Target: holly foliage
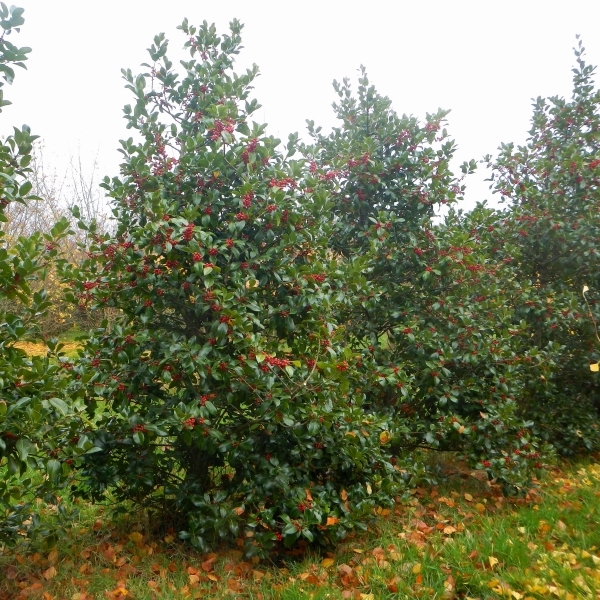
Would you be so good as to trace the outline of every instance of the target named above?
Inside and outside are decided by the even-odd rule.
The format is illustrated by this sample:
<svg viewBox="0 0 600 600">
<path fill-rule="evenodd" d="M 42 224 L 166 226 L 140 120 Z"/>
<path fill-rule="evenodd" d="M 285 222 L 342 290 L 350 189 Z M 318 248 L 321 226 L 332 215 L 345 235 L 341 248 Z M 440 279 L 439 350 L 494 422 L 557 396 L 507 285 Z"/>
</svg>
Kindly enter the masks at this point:
<svg viewBox="0 0 600 600">
<path fill-rule="evenodd" d="M 79 493 L 99 500 L 108 489 L 120 501 L 129 500 L 173 515 L 181 537 L 204 549 L 219 539 L 245 534 L 248 555 L 279 542 L 290 545 L 299 539 L 336 540 L 353 527 L 362 526 L 375 507 L 388 504 L 401 482 L 384 446 L 396 425 L 385 416 L 367 414 L 363 408 L 365 394 L 356 386 L 356 362 L 352 348 L 346 346 L 335 307 L 344 302 L 353 283 L 329 249 L 331 204 L 327 190 L 307 176 L 302 160 L 294 160 L 296 136 L 291 135 L 283 153 L 278 140 L 266 135 L 266 127 L 250 120 L 259 103 L 250 97 L 256 66 L 239 75 L 233 72 L 242 26 L 234 19 L 229 35 L 217 36 L 214 26 L 181 24 L 190 56 L 179 73 L 167 57 L 168 46 L 163 34 L 154 39 L 145 73 L 135 76 L 128 69 L 122 74 L 136 101 L 125 109 L 127 124 L 137 136 L 122 142 L 121 176 L 102 183 L 112 200 L 116 227 L 114 236 L 91 231 L 94 240 L 86 263 L 65 273 L 73 288 L 72 300 L 83 306 L 117 307 L 122 315 L 113 328 L 100 329 L 89 339 L 74 382 L 97 418 L 95 430 L 85 435 L 99 451 L 81 459 Z"/>
<path fill-rule="evenodd" d="M 64 394 L 68 379 L 63 376 L 68 364 L 55 340 L 49 342 L 48 357 L 28 357 L 24 351 L 15 345 L 20 341 L 37 337 L 39 317 L 50 307 L 44 291 L 32 292 L 32 286 L 44 280 L 47 266 L 57 257 L 57 242 L 67 234 L 68 222 L 63 219 L 46 234 L 36 233 L 9 243 L 0 229 L 0 525 L 0 543 L 11 544 L 25 536 L 42 535 L 50 545 L 57 535 L 48 524 L 43 526 L 34 511 L 36 499 L 57 505 L 56 491 L 68 480 L 70 469 L 62 450 L 81 425 L 77 412 L 77 404 L 66 403 Z M 0 221 L 7 222 L 6 209 L 13 203 L 27 203 L 38 199 L 31 194 L 32 185 L 28 178 L 33 140 L 37 139 L 26 125 L 0 143 Z M 23 24 L 22 8 L 6 6 L 0 2 L 0 68 L 4 81 L 0 81 L 0 108 L 10 104 L 3 95 L 4 82 L 13 83 L 15 66 L 23 67 L 30 49 L 17 47 L 5 39 Z M 57 511 L 62 515 L 62 504 Z"/>
<path fill-rule="evenodd" d="M 369 82 L 363 67 L 356 96 L 348 80 L 334 85 L 340 100 L 333 106 L 341 125 L 326 137 L 308 123 L 316 144 L 305 149 L 315 179 L 329 182 L 335 214 L 335 235 L 331 237 L 331 250 L 349 263 L 359 257 L 364 261 L 365 285 L 353 303 L 342 306 L 338 319 L 346 324 L 347 343 L 363 357 L 367 405 L 374 414 L 387 414 L 406 435 L 393 440 L 393 449 L 408 462 L 415 447 L 422 447 L 459 452 L 474 466 L 487 469 L 489 476 L 501 480 L 513 491 L 526 483 L 534 465 L 541 466 L 539 453 L 523 419 L 518 416 L 516 400 L 521 391 L 521 366 L 532 357 L 516 354 L 514 338 L 525 334 L 525 325 L 516 321 L 511 296 L 521 293 L 512 277 L 511 258 L 498 260 L 483 247 L 482 232 L 495 229 L 493 212 L 482 207 L 466 216 L 452 209 L 444 220 L 434 220 L 436 206 L 451 206 L 462 197 L 464 186 L 449 170 L 455 147 L 445 127 L 446 110 L 427 115 L 424 124 L 414 117 L 396 115 L 389 100 L 379 95 Z M 462 166 L 463 176 L 474 169 L 474 162 Z"/>
<path fill-rule="evenodd" d="M 507 241 L 514 250 L 515 275 L 527 290 L 515 304 L 515 315 L 527 323 L 531 335 L 521 340 L 523 349 L 532 348 L 545 355 L 543 372 L 528 376 L 521 405 L 523 413 L 535 422 L 539 435 L 551 442 L 565 455 L 600 449 L 598 378 L 588 367 L 598 361 L 599 351 L 594 322 L 599 317 L 598 300 L 600 274 L 597 249 L 600 238 L 599 202 L 600 198 L 600 91 L 595 88 L 593 78 L 595 68 L 585 63 L 583 46 L 580 41 L 575 51 L 577 64 L 573 71 L 573 92 L 570 100 L 559 97 L 538 98 L 533 105 L 532 127 L 525 145 L 515 148 L 513 144 L 504 144 L 498 157 L 493 163 L 493 187 L 508 206 L 489 246 L 498 258 L 504 258 Z M 588 307 L 581 290 L 589 285 Z"/>
</svg>

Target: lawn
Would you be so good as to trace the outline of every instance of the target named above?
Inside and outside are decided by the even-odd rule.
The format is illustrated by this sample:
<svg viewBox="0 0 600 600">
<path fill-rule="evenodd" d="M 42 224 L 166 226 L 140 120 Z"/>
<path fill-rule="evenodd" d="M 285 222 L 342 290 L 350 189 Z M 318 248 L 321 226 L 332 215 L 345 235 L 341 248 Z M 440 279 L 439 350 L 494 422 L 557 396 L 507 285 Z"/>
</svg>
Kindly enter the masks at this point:
<svg viewBox="0 0 600 600">
<path fill-rule="evenodd" d="M 405 498 L 398 498 L 394 510 L 378 510 L 367 534 L 348 538 L 342 545 L 318 552 L 311 548 L 281 549 L 266 560 L 245 560 L 240 549 L 244 540 L 204 556 L 181 544 L 170 531 L 160 533 L 142 514 L 133 512 L 120 520 L 112 519 L 107 507 L 80 504 L 80 517 L 57 548 L 44 552 L 26 548 L 0 553 L 0 599 L 29 598 L 85 600 L 92 599 L 198 598 L 303 599 L 457 598 L 473 599 L 510 598 L 517 600 L 551 598 L 597 598 L 600 587 L 600 465 L 590 461 L 555 468 L 522 499 L 504 499 L 498 487 L 481 480 L 479 472 L 458 471 L 442 486 L 418 487 Z"/>
</svg>

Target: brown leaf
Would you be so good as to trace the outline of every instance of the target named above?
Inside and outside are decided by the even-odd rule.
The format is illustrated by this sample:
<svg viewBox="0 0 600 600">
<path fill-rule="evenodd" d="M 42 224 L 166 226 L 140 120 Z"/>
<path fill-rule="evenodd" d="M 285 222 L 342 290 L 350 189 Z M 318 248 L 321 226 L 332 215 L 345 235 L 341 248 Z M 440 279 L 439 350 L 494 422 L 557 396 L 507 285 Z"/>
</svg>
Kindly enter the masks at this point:
<svg viewBox="0 0 600 600">
<path fill-rule="evenodd" d="M 213 563 L 215 562 L 216 558 L 211 558 L 201 563 L 201 567 L 203 571 L 208 572 L 212 570 L 213 568 Z"/>
<path fill-rule="evenodd" d="M 337 568 L 340 573 L 345 573 L 343 574 L 351 575 L 353 571 L 352 567 L 346 564 L 341 564 Z"/>
<path fill-rule="evenodd" d="M 48 562 L 52 565 L 56 563 L 58 559 L 58 549 L 54 549 L 49 553 L 48 558 Z"/>
<path fill-rule="evenodd" d="M 116 561 L 116 556 L 115 551 L 111 546 L 107 546 L 109 547 L 102 551 L 103 556 L 111 563 Z"/>
<path fill-rule="evenodd" d="M 53 566 L 51 566 L 43 572 L 42 575 L 44 579 L 49 580 L 55 577 L 57 573 L 57 569 Z"/>
<path fill-rule="evenodd" d="M 227 583 L 228 589 L 234 592 L 239 592 L 242 590 L 242 586 L 240 582 L 238 580 L 234 579 L 228 579 Z"/>
<path fill-rule="evenodd" d="M 215 573 L 211 572 L 206 575 L 208 579 L 215 582 L 219 581 L 219 577 Z"/>
<path fill-rule="evenodd" d="M 348 496 L 347 492 L 343 489 L 340 492 L 340 496 L 341 500 L 345 502 L 347 500 Z"/>
<path fill-rule="evenodd" d="M 372 553 L 373 555 L 376 560 L 383 560 L 385 557 L 385 552 L 382 548 L 378 547 L 374 549 L 373 548 Z"/>
</svg>

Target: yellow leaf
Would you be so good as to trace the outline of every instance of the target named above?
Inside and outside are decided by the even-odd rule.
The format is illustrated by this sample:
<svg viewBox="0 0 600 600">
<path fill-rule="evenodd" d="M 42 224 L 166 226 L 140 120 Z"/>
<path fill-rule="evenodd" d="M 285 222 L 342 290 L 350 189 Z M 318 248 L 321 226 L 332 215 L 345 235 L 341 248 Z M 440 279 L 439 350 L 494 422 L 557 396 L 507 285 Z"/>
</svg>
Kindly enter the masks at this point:
<svg viewBox="0 0 600 600">
<path fill-rule="evenodd" d="M 473 501 L 473 496 L 471 494 L 467 493 L 465 493 L 464 496 L 465 500 L 469 502 Z"/>
<path fill-rule="evenodd" d="M 353 551 L 354 552 L 359 554 L 363 553 L 363 550 L 358 548 L 354 548 Z"/>
<path fill-rule="evenodd" d="M 370 484 L 368 482 L 366 485 L 366 490 L 369 495 L 371 495 L 372 492 L 372 488 Z"/>
<path fill-rule="evenodd" d="M 220 175 L 220 172 L 218 171 L 214 171 L 213 173 L 213 177 L 216 178 Z"/>
<path fill-rule="evenodd" d="M 143 540 L 143 535 L 139 532 L 134 532 L 130 534 L 129 535 L 129 539 L 134 542 L 137 543 Z"/>
<path fill-rule="evenodd" d="M 492 556 L 491 555 L 488 559 L 491 568 L 492 568 L 499 563 L 499 561 L 496 557 Z"/>
<path fill-rule="evenodd" d="M 375 598 L 374 594 L 370 593 L 364 594 L 366 593 L 361 593 L 360 596 L 361 600 L 375 600 Z"/>
<path fill-rule="evenodd" d="M 53 566 L 51 566 L 42 573 L 43 577 L 47 580 L 49 580 L 56 576 L 57 572 L 56 568 Z"/>
<path fill-rule="evenodd" d="M 598 372 L 600 369 L 600 364 L 598 363 L 593 363 L 595 364 L 590 364 L 590 371 L 594 372 Z"/>
<path fill-rule="evenodd" d="M 322 561 L 321 565 L 323 568 L 327 568 L 331 567 L 334 563 L 335 562 L 334 559 L 330 558 L 326 558 Z"/>
<path fill-rule="evenodd" d="M 386 444 L 390 441 L 392 437 L 389 431 L 385 430 L 387 431 L 382 431 L 379 436 L 381 446 Z"/>
<path fill-rule="evenodd" d="M 412 567 L 412 573 L 415 574 L 419 574 L 421 571 L 421 565 L 419 562 Z"/>
<path fill-rule="evenodd" d="M 478 512 L 482 513 L 485 511 L 485 507 L 483 504 L 479 503 L 478 502 L 475 506 L 475 508 Z"/>
<path fill-rule="evenodd" d="M 583 287 L 583 291 L 584 295 L 588 290 L 589 292 L 589 287 L 586 285 L 584 285 Z"/>
</svg>

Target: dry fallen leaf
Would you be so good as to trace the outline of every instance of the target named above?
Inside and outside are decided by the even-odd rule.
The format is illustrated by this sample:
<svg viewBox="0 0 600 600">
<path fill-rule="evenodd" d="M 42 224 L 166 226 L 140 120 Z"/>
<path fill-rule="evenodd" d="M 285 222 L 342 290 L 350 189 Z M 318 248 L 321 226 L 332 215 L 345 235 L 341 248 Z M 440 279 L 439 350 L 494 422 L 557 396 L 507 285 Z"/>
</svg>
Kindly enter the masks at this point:
<svg viewBox="0 0 600 600">
<path fill-rule="evenodd" d="M 469 502 L 473 501 L 473 496 L 471 494 L 467 493 L 465 493 L 464 496 L 465 500 Z"/>
<path fill-rule="evenodd" d="M 49 580 L 55 577 L 57 573 L 57 571 L 55 567 L 54 566 L 50 566 L 49 568 L 45 570 L 42 574 L 44 578 L 44 579 Z"/>
<path fill-rule="evenodd" d="M 493 567 L 499 563 L 499 561 L 496 557 L 492 556 L 491 555 L 488 559 L 489 564 L 492 569 L 495 568 Z"/>
<path fill-rule="evenodd" d="M 415 574 L 419 574 L 421 571 L 421 565 L 420 563 L 416 563 L 412 568 L 412 573 Z"/>
<path fill-rule="evenodd" d="M 327 568 L 331 567 L 334 563 L 335 562 L 334 559 L 330 558 L 326 558 L 321 562 L 321 566 L 325 568 Z"/>
</svg>

